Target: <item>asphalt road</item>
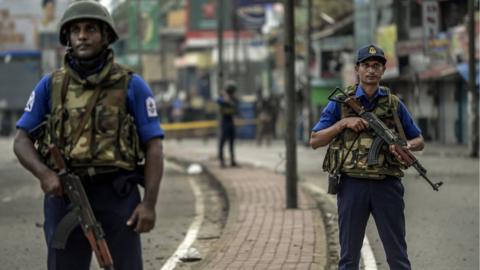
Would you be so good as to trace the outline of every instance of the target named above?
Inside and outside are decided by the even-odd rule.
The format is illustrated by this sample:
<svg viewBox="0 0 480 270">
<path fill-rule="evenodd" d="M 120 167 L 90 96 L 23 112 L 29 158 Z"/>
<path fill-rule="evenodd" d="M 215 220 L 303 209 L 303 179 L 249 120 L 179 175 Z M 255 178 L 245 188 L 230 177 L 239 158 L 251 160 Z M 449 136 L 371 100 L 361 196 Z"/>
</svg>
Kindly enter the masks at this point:
<svg viewBox="0 0 480 270">
<path fill-rule="evenodd" d="M 414 169 L 409 169 L 404 179 L 407 227 L 407 241 L 413 269 L 436 270 L 462 270 L 479 269 L 479 170 L 478 159 L 467 158 L 459 149 L 426 145 L 435 149 L 416 154 L 432 180 L 445 182 L 439 193 L 434 192 L 422 178 L 417 177 Z M 42 194 L 35 179 L 20 167 L 11 154 L 11 141 L 0 140 L 0 149 L 3 153 L 0 157 L 0 237 L 1 241 L 0 252 L 1 269 L 45 269 L 45 248 L 41 226 L 42 220 Z M 195 213 L 192 191 L 185 173 L 167 166 L 166 176 L 161 189 L 158 213 L 158 222 L 155 231 L 144 236 L 145 258 L 145 270 L 159 269 L 183 239 Z M 279 173 L 283 173 L 285 166 L 285 152 L 282 142 L 276 142 L 270 147 L 263 146 L 259 147 L 249 142 L 240 142 L 237 146 L 237 160 L 269 168 Z M 314 151 L 299 145 L 298 150 L 298 172 L 302 183 L 310 183 L 326 190 L 326 177 L 321 171 L 324 150 Z M 379 270 L 388 269 L 374 223 L 371 218 L 367 232 Z M 169 141 L 177 147 L 192 147 L 205 157 L 215 155 L 216 151 L 216 140 L 206 142 L 185 140 L 181 142 Z M 206 231 L 201 238 L 209 239 L 218 237 L 221 229 L 221 221 L 216 217 L 215 226 L 210 231 Z M 183 263 L 180 269 L 194 269 Z M 205 204 L 218 206 L 220 202 L 216 201 Z M 448 152 L 452 150 L 457 150 L 452 154 Z M 219 207 L 217 213 L 223 210 Z"/>
<path fill-rule="evenodd" d="M 417 157 L 428 171 L 428 176 L 434 182 L 443 180 L 444 184 L 436 193 L 422 178 L 418 177 L 416 171 L 412 168 L 406 171 L 406 175 L 404 179 L 406 208 L 407 242 L 412 265 L 412 269 L 433 270 L 475 270 L 479 268 L 479 160 L 466 157 L 466 151 L 464 147 L 434 145 L 427 143 L 427 149 L 421 153 L 416 153 Z M 239 141 L 236 146 L 236 157 L 241 162 L 246 162 L 271 169 L 279 173 L 285 173 L 285 153 L 283 141 L 277 141 L 270 146 L 258 146 L 254 143 Z M 309 184 L 327 190 L 327 178 L 321 169 L 325 148 L 314 151 L 310 148 L 302 146 L 297 146 L 298 172 L 301 184 Z M 383 249 L 372 217 L 367 230 L 367 236 L 372 247 L 378 270 L 388 269 L 384 255 Z M 206 156 L 214 156 L 216 152 L 216 140 L 208 140 L 207 142 L 186 140 L 178 144 L 182 147 L 189 147 Z M 335 211 L 334 197 L 327 195 L 331 204 L 330 208 Z"/>
<path fill-rule="evenodd" d="M 0 269 L 36 269 L 41 270 L 46 268 L 46 248 L 44 242 L 42 225 L 43 221 L 42 211 L 43 207 L 43 196 L 37 180 L 22 168 L 13 156 L 10 140 L 0 139 L 0 151 L 3 153 L 0 158 L 0 239 L 1 244 L 0 251 Z M 195 198 L 192 193 L 192 188 L 185 171 L 179 170 L 170 163 L 167 163 L 164 179 L 162 183 L 157 206 L 157 223 L 155 228 L 152 232 L 142 235 L 144 254 L 145 270 L 159 270 L 168 258 L 174 253 L 178 246 L 182 242 L 195 215 Z M 92 268 L 97 269 L 95 260 Z"/>
<path fill-rule="evenodd" d="M 407 238 L 409 254 L 413 269 L 458 270 L 475 270 L 479 268 L 479 182 L 478 159 L 472 159 L 463 157 L 447 155 L 443 156 L 420 156 L 419 158 L 425 167 L 429 169 L 428 176 L 433 181 L 443 181 L 444 183 L 439 192 L 435 192 L 421 177 L 415 176 L 415 169 L 409 169 L 408 174 L 403 181 L 405 188 L 405 207 Z M 388 269 L 381 244 L 372 218 L 370 222 L 367 234 L 374 249 L 379 270 L 384 270 Z"/>
</svg>

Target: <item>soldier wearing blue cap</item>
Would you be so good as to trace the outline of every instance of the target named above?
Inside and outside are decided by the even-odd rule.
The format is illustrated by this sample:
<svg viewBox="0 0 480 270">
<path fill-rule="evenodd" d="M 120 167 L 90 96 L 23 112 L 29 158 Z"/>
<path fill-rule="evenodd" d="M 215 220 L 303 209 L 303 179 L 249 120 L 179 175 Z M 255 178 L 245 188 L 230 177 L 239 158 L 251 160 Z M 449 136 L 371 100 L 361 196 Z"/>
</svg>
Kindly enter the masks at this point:
<svg viewBox="0 0 480 270">
<path fill-rule="evenodd" d="M 370 59 L 371 60 L 376 60 L 382 64 L 383 65 L 385 65 L 387 61 L 385 57 L 384 53 L 382 49 L 374 45 L 370 45 L 362 48 L 358 50 L 357 57 L 357 65 Z"/>
<path fill-rule="evenodd" d="M 346 270 L 359 269 L 360 253 L 368 220 L 371 213 L 374 219 L 385 250 L 386 256 L 390 269 L 402 270 L 411 269 L 407 253 L 407 247 L 405 239 L 404 188 L 401 181 L 403 164 L 400 156 L 394 150 L 392 146 L 383 148 L 380 152 L 378 164 L 368 164 L 366 160 L 376 134 L 368 130 L 368 122 L 357 116 L 355 112 L 346 105 L 330 101 L 323 111 L 319 121 L 313 128 L 310 143 L 313 149 L 324 146 L 329 145 L 322 169 L 329 172 L 336 170 L 340 171 L 340 181 L 337 197 L 339 232 L 341 251 L 339 265 L 339 270 Z M 424 141 L 420 130 L 413 120 L 405 106 L 389 89 L 380 85 L 380 81 L 386 69 L 387 60 L 382 49 L 374 45 L 368 45 L 358 50 L 355 69 L 358 79 L 358 84 L 346 88 L 346 94 L 360 101 L 365 109 L 374 113 L 393 131 L 408 141 L 407 148 L 412 151 L 422 150 L 424 146 Z"/>
</svg>

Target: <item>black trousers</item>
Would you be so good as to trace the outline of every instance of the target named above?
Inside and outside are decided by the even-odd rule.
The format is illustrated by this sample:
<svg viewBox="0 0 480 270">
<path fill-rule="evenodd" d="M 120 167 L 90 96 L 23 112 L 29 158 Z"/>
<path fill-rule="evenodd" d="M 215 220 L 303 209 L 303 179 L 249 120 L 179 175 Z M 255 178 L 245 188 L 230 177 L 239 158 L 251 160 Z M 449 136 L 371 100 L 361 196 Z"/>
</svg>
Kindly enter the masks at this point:
<svg viewBox="0 0 480 270">
<path fill-rule="evenodd" d="M 114 264 L 115 270 L 143 270 L 141 243 L 139 234 L 133 231 L 133 229 L 125 224 L 135 208 L 140 202 L 140 194 L 136 185 L 122 194 L 115 190 L 112 179 L 103 179 L 103 180 L 89 184 L 85 189 L 96 218 L 101 224 L 105 233 L 105 238 L 110 249 Z M 62 197 L 45 195 L 44 206 L 45 221 L 44 225 L 45 235 L 48 247 L 48 270 L 89 270 L 92 257 L 92 251 L 88 242 L 82 230 L 79 226 L 71 233 L 67 241 L 66 248 L 62 250 L 51 247 L 51 242 L 55 231 L 59 222 L 69 210 L 66 200 Z M 95 260 L 94 264 L 98 264 Z"/>
<path fill-rule="evenodd" d="M 223 150 L 226 141 L 228 140 L 229 144 L 230 156 L 231 164 L 233 165 L 236 163 L 235 158 L 234 150 L 235 132 L 235 126 L 232 124 L 225 124 L 223 123 L 221 127 L 221 132 L 218 153 L 219 158 L 222 164 L 226 163 L 225 162 Z"/>
<path fill-rule="evenodd" d="M 387 262 L 391 270 L 410 270 L 411 268 L 407 253 L 407 245 L 405 239 L 406 234 L 404 210 L 404 188 L 400 179 L 393 177 L 388 177 L 383 180 L 376 180 L 358 179 L 343 175 L 341 179 L 339 191 L 337 195 L 339 234 L 341 249 L 341 256 L 338 268 L 340 270 L 358 270 L 362 245 L 368 220 L 371 214 L 373 217 L 386 254 Z"/>
</svg>

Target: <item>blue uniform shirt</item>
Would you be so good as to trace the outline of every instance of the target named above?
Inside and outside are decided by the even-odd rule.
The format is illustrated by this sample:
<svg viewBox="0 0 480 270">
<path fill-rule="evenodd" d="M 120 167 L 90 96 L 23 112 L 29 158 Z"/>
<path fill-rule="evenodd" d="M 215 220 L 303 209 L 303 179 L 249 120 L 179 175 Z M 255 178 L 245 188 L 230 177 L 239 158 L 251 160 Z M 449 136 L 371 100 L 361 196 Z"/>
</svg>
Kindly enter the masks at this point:
<svg viewBox="0 0 480 270">
<path fill-rule="evenodd" d="M 220 107 L 221 115 L 221 124 L 224 125 L 233 125 L 234 121 L 234 115 L 236 112 L 236 103 L 234 102 L 227 102 L 223 96 L 221 96 L 217 99 L 217 103 Z M 225 113 L 224 109 L 225 110 L 227 111 Z"/>
<path fill-rule="evenodd" d="M 341 119 L 341 113 L 340 104 L 336 102 L 330 101 L 329 102 L 322 112 L 319 122 L 313 127 L 312 131 L 316 132 L 322 130 L 331 126 Z M 412 139 L 417 137 L 421 135 L 421 129 L 416 125 L 407 109 L 404 104 L 400 100 L 398 108 L 398 115 L 404 129 L 405 134 L 407 139 Z M 363 88 L 358 84 L 355 96 L 358 97 L 363 106 L 368 110 L 375 105 L 375 100 L 380 96 L 387 96 L 387 92 L 382 89 L 378 89 L 374 97 L 370 103 L 368 99 Z"/>
<path fill-rule="evenodd" d="M 148 86 L 140 76 L 134 74 L 131 79 L 128 85 L 127 100 L 127 112 L 133 116 L 139 138 L 142 144 L 155 137 L 164 138 L 164 132 L 160 126 L 158 117 L 152 92 Z M 46 119 L 45 116 L 51 112 L 52 106 L 50 98 L 51 84 L 51 74 L 44 76 L 35 87 L 28 101 L 23 114 L 16 124 L 16 127 L 29 131 L 37 126 Z"/>
</svg>

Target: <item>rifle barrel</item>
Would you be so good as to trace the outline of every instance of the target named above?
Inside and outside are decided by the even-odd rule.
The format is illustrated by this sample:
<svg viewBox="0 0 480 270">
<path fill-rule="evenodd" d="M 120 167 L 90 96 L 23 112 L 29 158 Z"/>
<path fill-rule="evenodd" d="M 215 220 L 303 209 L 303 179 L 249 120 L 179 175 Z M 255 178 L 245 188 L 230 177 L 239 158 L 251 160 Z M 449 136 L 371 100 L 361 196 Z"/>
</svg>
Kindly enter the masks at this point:
<svg viewBox="0 0 480 270">
<path fill-rule="evenodd" d="M 440 190 L 438 189 L 442 184 L 443 186 L 443 182 L 439 181 L 441 182 L 434 183 L 428 178 L 426 174 L 426 171 L 419 163 L 417 159 L 412 165 L 426 181 L 430 184 L 433 189 L 434 190 L 438 192 Z"/>
</svg>

